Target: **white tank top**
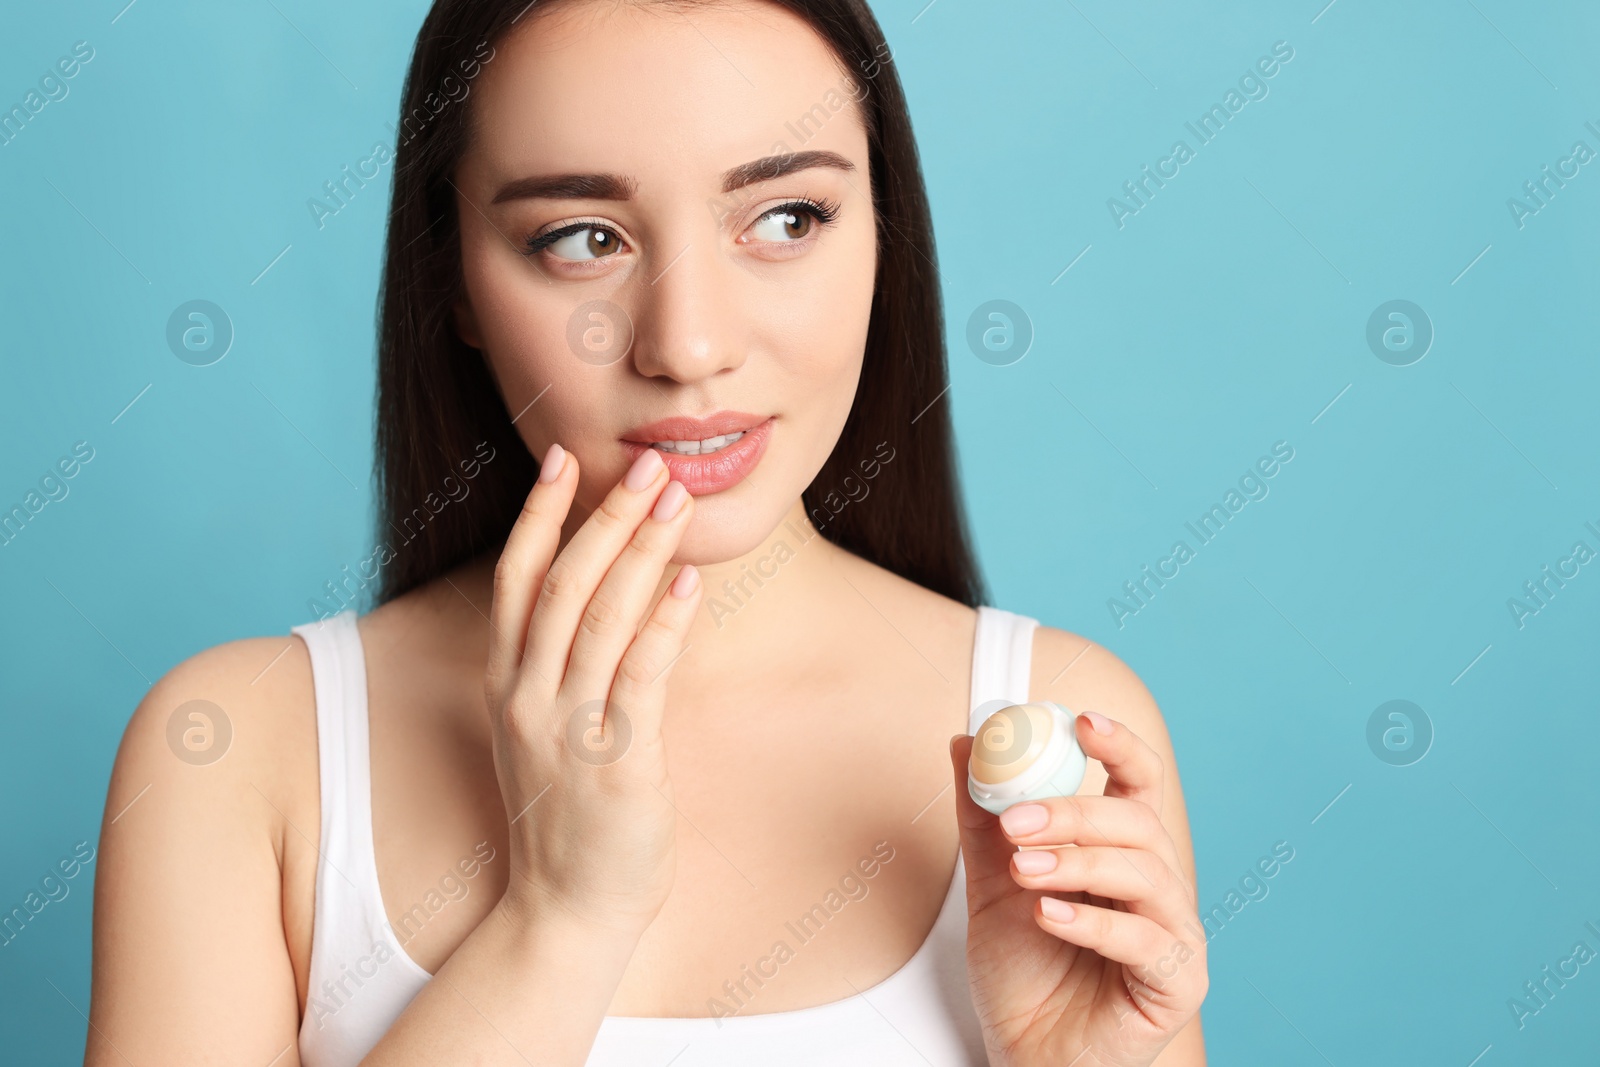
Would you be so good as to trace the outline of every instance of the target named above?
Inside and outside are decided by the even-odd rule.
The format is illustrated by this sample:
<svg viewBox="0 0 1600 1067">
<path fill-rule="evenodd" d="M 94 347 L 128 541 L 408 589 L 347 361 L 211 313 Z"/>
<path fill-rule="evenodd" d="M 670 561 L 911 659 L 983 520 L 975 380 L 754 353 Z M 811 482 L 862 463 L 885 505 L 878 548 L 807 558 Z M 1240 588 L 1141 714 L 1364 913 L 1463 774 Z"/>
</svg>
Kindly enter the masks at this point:
<svg viewBox="0 0 1600 1067">
<path fill-rule="evenodd" d="M 297 1042 L 304 1067 L 356 1067 L 432 977 L 405 952 L 387 919 L 376 870 L 371 822 L 366 671 L 355 613 L 347 610 L 325 621 L 292 628 L 308 645 L 313 676 L 319 745 L 321 851 L 316 874 L 308 1001 Z M 857 995 L 805 1009 L 724 1017 L 604 1017 L 585 1065 L 589 1067 L 689 1067 L 712 1065 L 925 1067 L 972 1067 L 988 1063 L 966 971 L 967 917 L 964 864 L 959 850 L 947 896 L 926 941 L 897 972 Z M 1027 702 L 1034 619 L 986 606 L 977 608 L 968 732 L 974 731 L 990 710 L 985 702 Z"/>
</svg>

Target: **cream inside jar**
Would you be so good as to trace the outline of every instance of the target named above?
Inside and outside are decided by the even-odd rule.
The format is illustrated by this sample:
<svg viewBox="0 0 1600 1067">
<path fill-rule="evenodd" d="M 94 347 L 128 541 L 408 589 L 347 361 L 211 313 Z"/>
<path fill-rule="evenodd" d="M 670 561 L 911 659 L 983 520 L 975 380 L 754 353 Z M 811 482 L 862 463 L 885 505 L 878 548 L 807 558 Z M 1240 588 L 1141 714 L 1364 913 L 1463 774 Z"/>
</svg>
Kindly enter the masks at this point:
<svg viewBox="0 0 1600 1067">
<path fill-rule="evenodd" d="M 1054 702 L 1031 702 L 1001 708 L 986 718 L 975 733 L 969 763 L 969 791 L 977 804 L 997 814 L 1016 802 L 1075 794 L 1088 764 L 1076 738 L 1073 714 Z"/>
</svg>

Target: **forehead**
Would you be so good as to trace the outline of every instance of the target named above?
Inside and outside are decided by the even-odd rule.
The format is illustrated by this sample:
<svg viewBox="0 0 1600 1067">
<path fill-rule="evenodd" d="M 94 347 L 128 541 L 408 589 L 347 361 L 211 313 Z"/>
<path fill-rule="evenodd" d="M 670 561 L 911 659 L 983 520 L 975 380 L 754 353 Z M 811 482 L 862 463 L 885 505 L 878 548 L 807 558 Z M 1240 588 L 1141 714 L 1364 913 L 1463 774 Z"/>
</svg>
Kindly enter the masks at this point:
<svg viewBox="0 0 1600 1067">
<path fill-rule="evenodd" d="M 642 196 L 674 174 L 681 180 L 712 182 L 728 167 L 780 151 L 830 149 L 852 158 L 865 173 L 865 137 L 855 96 L 862 91 L 825 42 L 799 17 L 761 2 L 695 6 L 612 4 L 574 0 L 556 5 L 502 37 L 472 92 L 474 134 L 468 155 L 494 178 L 556 168 L 615 172 L 639 176 Z"/>
</svg>

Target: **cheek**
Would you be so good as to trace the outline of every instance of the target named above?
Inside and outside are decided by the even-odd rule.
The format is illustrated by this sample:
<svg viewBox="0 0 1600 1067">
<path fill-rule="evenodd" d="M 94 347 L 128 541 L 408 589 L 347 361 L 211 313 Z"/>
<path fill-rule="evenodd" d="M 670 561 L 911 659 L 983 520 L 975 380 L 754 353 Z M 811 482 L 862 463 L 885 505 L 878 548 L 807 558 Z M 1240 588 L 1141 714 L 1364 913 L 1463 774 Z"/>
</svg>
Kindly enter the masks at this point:
<svg viewBox="0 0 1600 1067">
<path fill-rule="evenodd" d="M 536 280 L 536 268 L 508 252 L 473 241 L 463 247 L 463 274 L 487 357 L 506 391 L 508 407 L 514 400 L 512 383 L 535 378 L 548 382 L 559 365 L 565 326 L 563 311 L 543 286 L 530 284 L 530 279 Z"/>
<path fill-rule="evenodd" d="M 778 362 L 791 396 L 809 396 L 821 401 L 831 420 L 841 425 L 853 401 L 863 359 L 873 299 L 875 263 L 870 233 L 853 235 L 851 241 L 834 246 L 829 257 L 781 303 L 786 313 L 764 321 L 774 351 L 781 353 Z"/>
<path fill-rule="evenodd" d="M 482 247 L 475 240 L 463 243 L 463 273 L 472 302 L 487 361 L 520 436 L 535 457 L 541 456 L 550 443 L 558 441 L 575 451 L 594 430 L 593 418 L 583 418 L 604 403 L 603 370 L 584 365 L 568 347 L 571 300 L 563 301 L 551 287 L 543 284 L 533 265 L 493 247 Z"/>
</svg>

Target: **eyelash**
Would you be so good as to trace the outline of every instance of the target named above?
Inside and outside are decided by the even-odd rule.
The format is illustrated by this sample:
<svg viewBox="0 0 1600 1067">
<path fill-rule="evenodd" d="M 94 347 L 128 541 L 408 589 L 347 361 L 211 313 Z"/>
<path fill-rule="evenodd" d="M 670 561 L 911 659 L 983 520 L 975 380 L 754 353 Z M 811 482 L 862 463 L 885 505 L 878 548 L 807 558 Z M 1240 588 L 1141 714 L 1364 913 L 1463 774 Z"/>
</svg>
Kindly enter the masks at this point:
<svg viewBox="0 0 1600 1067">
<path fill-rule="evenodd" d="M 825 227 L 836 221 L 840 212 L 840 204 L 829 200 L 798 199 L 775 207 L 763 213 L 756 221 L 784 213 L 803 213 L 811 215 L 821 225 Z M 591 229 L 599 229 L 618 237 L 613 230 L 598 219 L 576 221 L 543 234 L 529 237 L 524 241 L 525 249 L 522 254 L 529 256 L 535 255 L 561 239 Z"/>
</svg>

